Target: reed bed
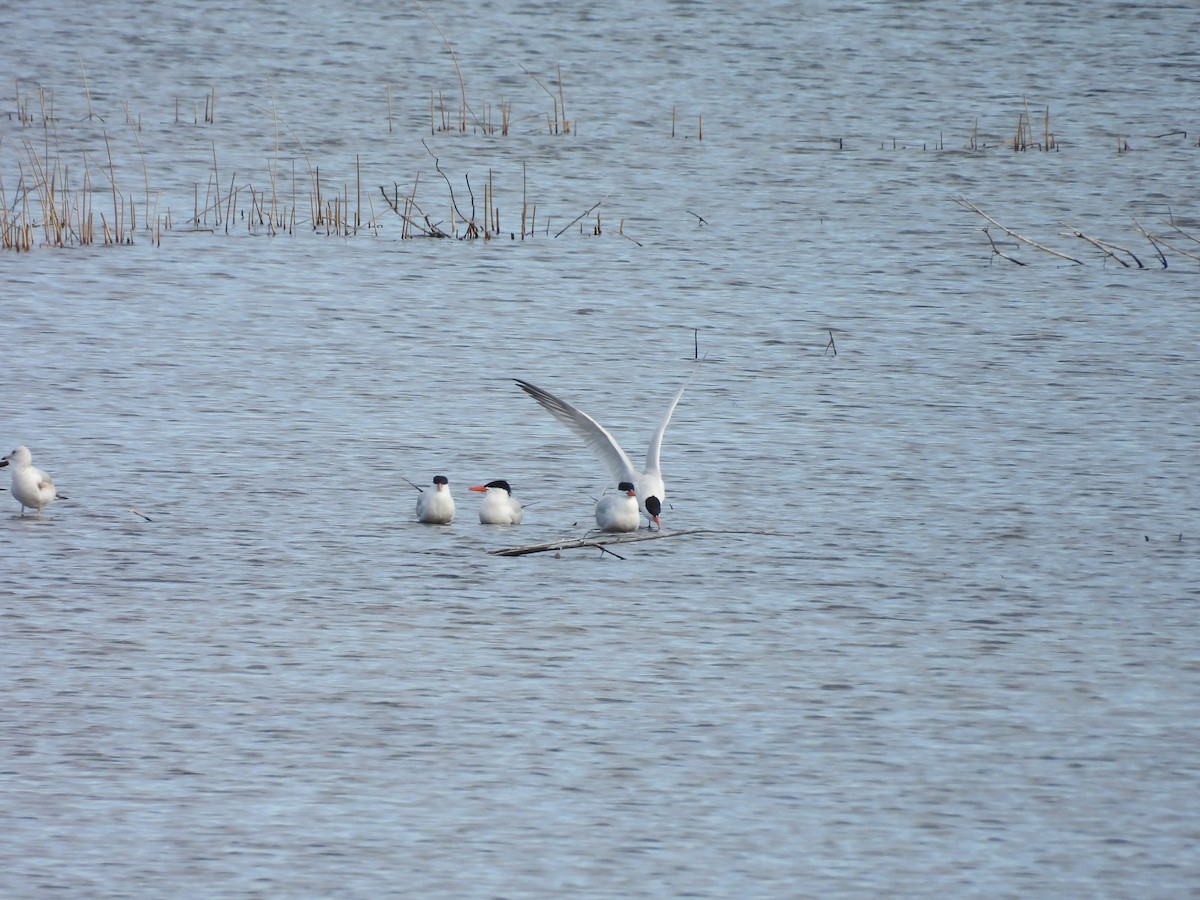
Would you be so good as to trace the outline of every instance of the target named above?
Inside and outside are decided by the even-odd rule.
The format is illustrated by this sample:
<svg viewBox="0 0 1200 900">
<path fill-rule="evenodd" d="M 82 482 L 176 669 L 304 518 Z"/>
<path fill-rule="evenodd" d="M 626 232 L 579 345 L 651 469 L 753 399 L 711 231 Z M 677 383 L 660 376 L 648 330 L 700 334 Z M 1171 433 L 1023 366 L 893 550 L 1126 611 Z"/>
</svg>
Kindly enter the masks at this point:
<svg viewBox="0 0 1200 900">
<path fill-rule="evenodd" d="M 9 147 L 0 131 L 0 249 L 29 250 L 39 246 L 127 245 L 146 238 L 161 244 L 162 233 L 180 226 L 189 231 L 239 231 L 270 236 L 308 231 L 334 236 L 379 235 L 384 225 L 376 212 L 374 191 L 364 187 L 364 161 L 356 154 L 351 175 L 328 176 L 276 113 L 273 88 L 270 112 L 276 143 L 264 175 L 240 156 L 238 166 L 223 165 L 217 137 L 207 140 L 208 170 L 192 182 L 192 215 L 178 216 L 153 186 L 142 118 L 122 102 L 126 135 L 132 136 L 133 149 L 108 132 L 104 111 L 96 108 L 83 55 L 78 53 L 79 76 L 87 111 L 85 127 L 71 123 L 73 145 L 87 144 L 87 131 L 93 131 L 96 146 L 72 161 L 58 144 L 56 96 L 39 85 L 35 93 L 17 84 L 17 123 L 23 130 L 41 126 L 45 144 L 38 150 L 31 139 L 22 138 L 14 176 L 4 157 Z M 379 187 L 387 208 L 401 219 L 401 239 L 436 237 L 490 240 L 504 234 L 524 240 L 542 232 L 551 235 L 551 222 L 530 199 L 528 175 L 522 164 L 520 210 L 510 226 L 502 214 L 495 171 L 489 166 L 484 182 L 473 185 L 470 175 L 445 173 L 434 156 L 434 170 L 446 191 L 435 200 L 418 197 L 418 188 L 431 189 L 418 171 L 407 195 L 394 182 L 391 191 Z M 439 25 L 421 9 L 447 49 L 457 81 L 457 110 L 445 91 L 430 91 L 430 133 L 453 133 L 508 136 L 514 127 L 513 103 L 506 99 L 473 107 L 457 52 Z M 558 66 L 550 85 L 523 66 L 524 71 L 552 101 L 544 126 L 551 135 L 577 134 L 577 122 L 568 118 L 562 66 Z M 201 101 L 175 98 L 173 130 L 210 126 L 219 134 L 217 87 L 210 86 Z M 299 172 L 293 158 L 289 174 L 281 157 L 281 130 L 289 131 L 304 163 Z M 123 150 L 135 150 L 140 171 L 135 179 L 118 163 Z M 567 228 L 597 213 L 589 232 L 599 236 L 603 231 L 596 204 L 569 222 Z M 385 85 L 388 132 L 396 130 L 391 83 Z M 236 119 L 244 111 L 223 105 L 222 124 Z M 527 122 L 540 123 L 542 113 L 531 114 Z M 242 173 L 251 168 L 258 174 L 248 177 Z"/>
<path fill-rule="evenodd" d="M 138 231 L 138 198 L 121 190 L 118 183 L 109 140 L 105 132 L 106 163 L 98 164 L 84 156 L 76 170 L 63 161 L 63 156 L 49 147 L 41 153 L 29 139 L 21 139 L 22 152 L 17 162 L 18 177 L 10 198 L 5 180 L 0 177 L 0 249 L 26 251 L 42 246 L 61 248 L 94 244 L 98 238 L 106 245 L 132 244 Z M 156 216 L 157 200 L 148 191 L 145 197 L 143 227 L 155 242 L 160 239 L 162 223 Z M 100 196 L 111 200 L 111 208 L 96 207 Z M 96 180 L 107 181 L 107 187 L 95 185 Z"/>
</svg>

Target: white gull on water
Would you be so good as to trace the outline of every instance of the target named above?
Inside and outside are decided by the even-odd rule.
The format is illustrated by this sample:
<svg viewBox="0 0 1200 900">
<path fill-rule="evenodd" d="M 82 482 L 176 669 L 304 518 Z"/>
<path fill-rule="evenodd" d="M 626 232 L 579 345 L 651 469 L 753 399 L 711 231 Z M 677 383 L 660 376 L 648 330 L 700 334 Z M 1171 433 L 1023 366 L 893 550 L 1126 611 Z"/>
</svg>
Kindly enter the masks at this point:
<svg viewBox="0 0 1200 900">
<path fill-rule="evenodd" d="M 32 456 L 30 450 L 22 444 L 0 460 L 0 467 L 11 465 L 12 477 L 10 489 L 13 496 L 21 505 L 21 513 L 23 517 L 26 508 L 34 509 L 40 515 L 43 508 L 55 499 L 68 499 L 58 493 L 50 476 L 44 471 L 32 465 Z"/>
</svg>

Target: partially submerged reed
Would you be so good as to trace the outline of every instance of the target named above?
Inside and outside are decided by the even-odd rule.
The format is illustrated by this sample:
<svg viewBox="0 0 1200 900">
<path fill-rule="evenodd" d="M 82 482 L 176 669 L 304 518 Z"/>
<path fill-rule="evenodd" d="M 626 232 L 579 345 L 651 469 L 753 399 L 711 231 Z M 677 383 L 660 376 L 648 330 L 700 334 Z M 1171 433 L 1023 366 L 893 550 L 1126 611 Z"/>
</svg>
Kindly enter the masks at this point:
<svg viewBox="0 0 1200 900">
<path fill-rule="evenodd" d="M 988 224 L 981 229 L 990 244 L 993 258 L 998 257 L 1019 266 L 1029 265 L 1015 255 L 1017 245 L 1028 247 L 1058 259 L 1078 265 L 1084 265 L 1085 261 L 1027 236 L 1004 224 L 973 202 L 964 197 L 952 197 L 954 202 L 983 218 Z M 1161 268 L 1169 268 L 1170 261 L 1163 248 L 1194 262 L 1200 262 L 1200 239 L 1182 227 L 1172 215 L 1153 232 L 1135 217 L 1133 221 L 1136 231 L 1148 241 Z M 1100 253 L 1104 265 L 1110 261 L 1124 268 L 1149 268 L 1129 246 L 1090 235 L 1075 227 L 1070 227 L 1058 235 L 1081 240 Z M 993 226 L 1015 242 L 1014 247 L 1003 249 L 991 232 Z"/>
<path fill-rule="evenodd" d="M 84 155 L 76 175 L 60 153 L 48 143 L 41 154 L 29 139 L 21 139 L 23 152 L 17 163 L 18 175 L 11 203 L 4 180 L 0 176 L 0 250 L 30 251 L 36 246 L 65 247 L 91 245 L 97 241 L 97 217 L 100 239 L 105 245 L 132 244 L 138 228 L 138 199 L 132 194 L 126 194 L 119 187 L 108 134 L 104 131 L 107 165 L 97 165 Z M 152 211 L 157 211 L 157 199 L 152 200 L 147 169 L 144 228 L 150 232 L 152 242 L 160 240 L 162 223 Z M 100 189 L 93 188 L 93 173 L 103 176 L 108 182 L 106 194 L 111 198 L 111 211 L 98 210 L 94 203 Z"/>
</svg>

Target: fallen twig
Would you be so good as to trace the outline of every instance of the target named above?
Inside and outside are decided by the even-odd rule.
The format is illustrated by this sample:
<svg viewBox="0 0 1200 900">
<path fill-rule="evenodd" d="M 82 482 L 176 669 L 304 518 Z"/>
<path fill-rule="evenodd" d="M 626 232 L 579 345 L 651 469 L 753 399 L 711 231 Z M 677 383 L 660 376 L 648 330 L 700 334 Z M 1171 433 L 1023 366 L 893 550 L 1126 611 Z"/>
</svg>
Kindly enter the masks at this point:
<svg viewBox="0 0 1200 900">
<path fill-rule="evenodd" d="M 604 548 L 608 545 L 638 542 L 668 537 L 707 532 L 711 529 L 688 529 L 679 531 L 640 531 L 632 534 L 599 536 L 595 537 L 565 538 L 543 543 L 494 550 L 490 551 L 493 555 L 506 556 L 517 556 L 566 549 L 589 547 Z"/>
<path fill-rule="evenodd" d="M 975 204 L 963 197 L 953 197 L 954 201 L 965 208 L 976 213 L 1017 240 L 1034 248 L 1079 265 L 1083 264 L 1081 260 L 1075 258 L 1025 237 L 1004 225 L 985 212 Z M 1016 262 L 1008 257 L 1004 257 L 1012 261 Z"/>
<path fill-rule="evenodd" d="M 1168 261 L 1155 238 L 1141 224 L 1135 217 L 1133 220 L 1138 231 L 1149 241 L 1154 248 L 1155 252 L 1158 257 L 1163 268 L 1168 268 Z"/>
<path fill-rule="evenodd" d="M 577 222 L 586 217 L 603 203 L 611 193 L 611 191 L 598 201 L 579 215 L 565 226 L 553 236 L 556 238 L 560 236 Z"/>
<path fill-rule="evenodd" d="M 769 531 L 748 531 L 724 532 L 716 529 L 699 528 L 674 531 L 654 531 L 644 530 L 627 534 L 604 534 L 590 537 L 564 538 L 548 542 L 489 551 L 492 555 L 507 556 L 518 556 L 551 551 L 589 547 L 593 547 L 603 550 L 609 545 L 632 543 L 649 540 L 705 533 L 772 535 L 778 533 Z"/>
<path fill-rule="evenodd" d="M 1128 255 L 1136 264 L 1138 268 L 1146 268 L 1141 261 L 1131 250 L 1090 236 L 1077 229 L 1067 232 L 1063 232 L 1063 236 L 1073 236 L 1081 239 L 1096 247 L 1103 253 L 1124 267 L 1128 268 L 1130 264 L 1115 254 L 1116 250 Z"/>
<path fill-rule="evenodd" d="M 1200 256 L 1194 252 L 1190 252 L 1172 244 L 1167 241 L 1160 235 L 1155 235 L 1154 240 L 1166 247 L 1183 256 L 1197 260 L 1200 260 Z M 1195 241 L 1195 238 L 1180 229 L 1176 225 L 1169 225 L 1182 236 L 1191 240 Z M 1143 231 L 1144 235 L 1147 232 Z"/>
<path fill-rule="evenodd" d="M 991 234 L 988 227 L 986 225 L 981 229 L 988 239 L 994 254 L 1011 262 L 1020 266 L 1024 266 L 1028 264 L 1009 255 L 1000 250 Z"/>
</svg>

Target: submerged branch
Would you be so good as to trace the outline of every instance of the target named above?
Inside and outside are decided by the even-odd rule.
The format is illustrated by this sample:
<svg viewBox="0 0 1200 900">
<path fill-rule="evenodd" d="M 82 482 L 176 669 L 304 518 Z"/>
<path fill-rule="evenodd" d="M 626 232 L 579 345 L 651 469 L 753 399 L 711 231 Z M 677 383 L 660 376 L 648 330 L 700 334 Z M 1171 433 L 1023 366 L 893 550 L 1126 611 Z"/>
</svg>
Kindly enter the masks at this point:
<svg viewBox="0 0 1200 900">
<path fill-rule="evenodd" d="M 988 214 L 975 204 L 964 197 L 953 197 L 954 202 L 965 208 L 976 213 L 1017 240 L 1037 249 L 1078 265 L 1083 265 L 1082 261 L 1025 237 L 1004 225 Z"/>
<path fill-rule="evenodd" d="M 604 534 L 592 537 L 566 538 L 548 542 L 488 551 L 493 555 L 504 556 L 520 556 L 537 553 L 567 549 L 586 548 L 597 548 L 603 551 L 610 545 L 633 543 L 649 540 L 697 534 L 774 534 L 767 531 L 752 531 L 724 532 L 714 529 L 699 528 L 674 531 L 641 531 L 630 534 Z"/>
</svg>

